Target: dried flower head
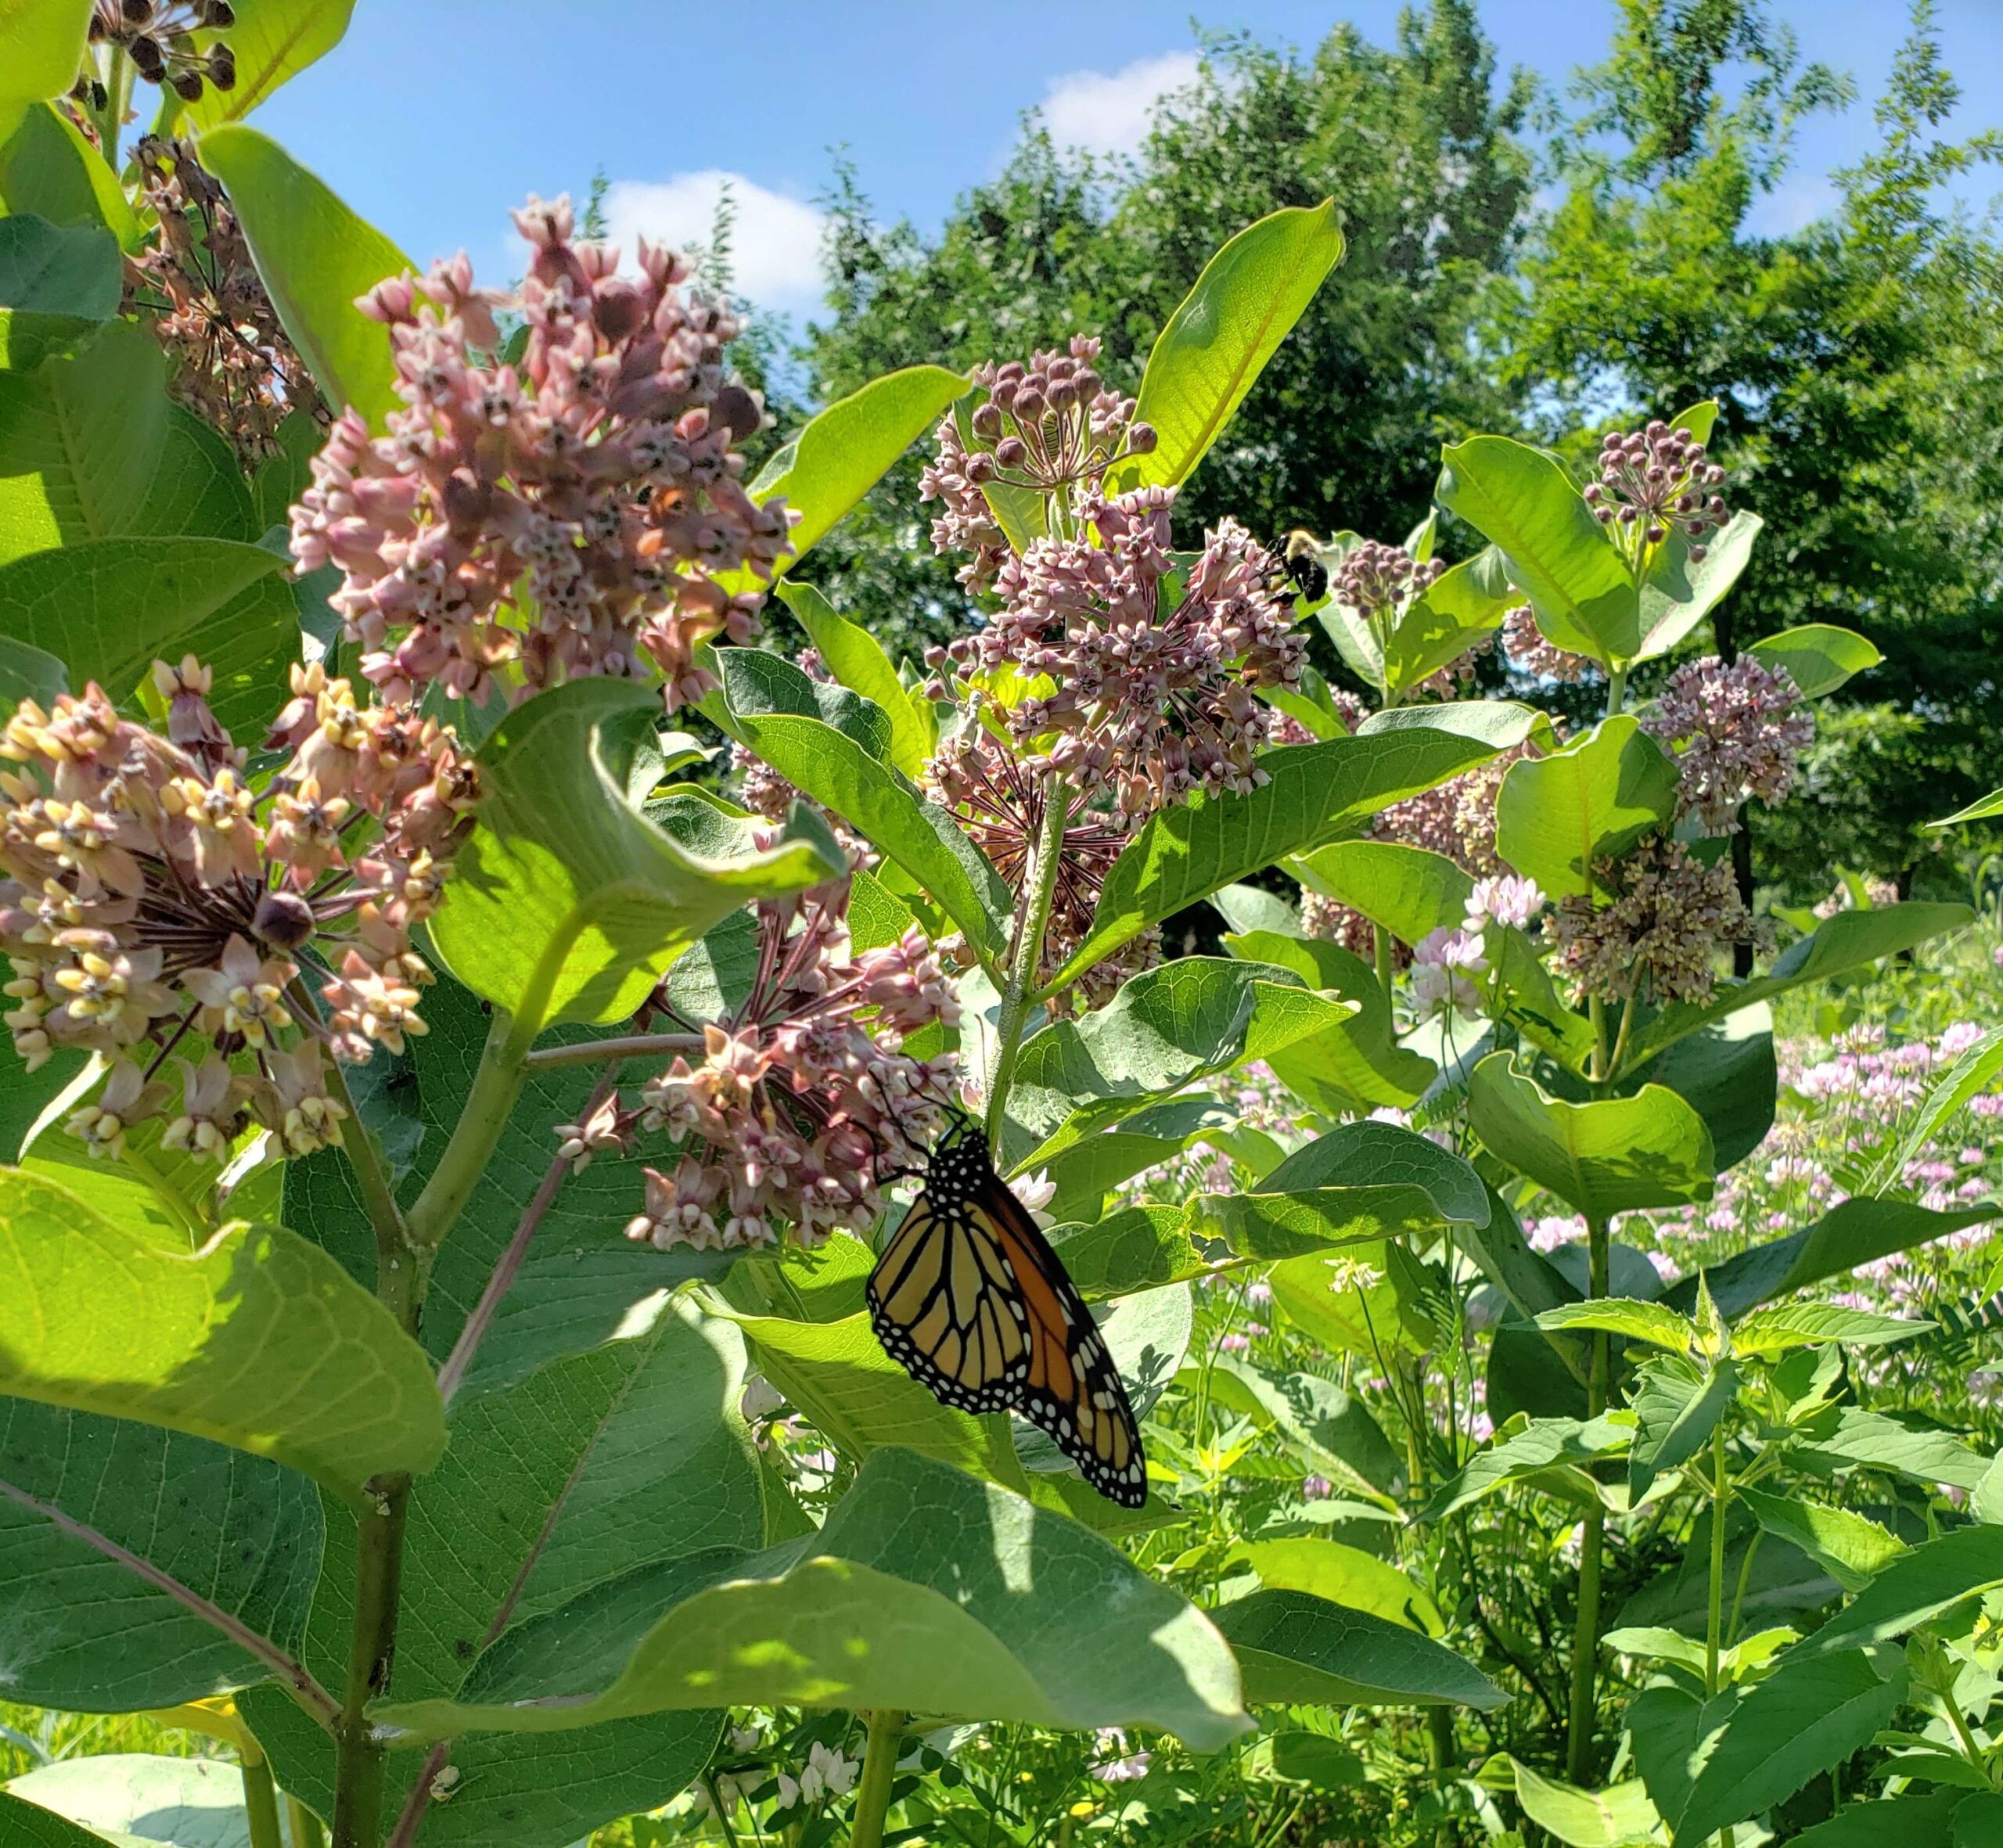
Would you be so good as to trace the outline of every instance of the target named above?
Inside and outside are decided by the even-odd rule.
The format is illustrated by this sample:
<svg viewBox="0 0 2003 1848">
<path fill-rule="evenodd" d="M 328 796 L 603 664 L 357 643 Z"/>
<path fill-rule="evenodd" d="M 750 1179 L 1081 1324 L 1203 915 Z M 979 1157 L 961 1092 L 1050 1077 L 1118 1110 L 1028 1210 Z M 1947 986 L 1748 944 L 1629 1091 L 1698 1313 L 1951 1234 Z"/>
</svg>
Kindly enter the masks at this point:
<svg viewBox="0 0 2003 1848">
<path fill-rule="evenodd" d="M 1594 877 L 1605 893 L 1569 896 L 1556 905 L 1549 926 L 1557 945 L 1556 967 L 1574 983 L 1581 996 L 1627 999 L 1642 994 L 1658 1002 L 1706 1001 L 1715 987 L 1717 958 L 1734 944 L 1764 941 L 1765 929 L 1743 905 L 1728 861 L 1708 865 L 1692 856 L 1685 844 L 1661 836 L 1651 837 L 1623 860 L 1596 865 Z"/>
<path fill-rule="evenodd" d="M 228 45 L 211 39 L 207 45 L 197 45 L 195 34 L 218 32 L 235 24 L 234 9 L 226 0 L 95 0 L 88 25 L 88 43 L 123 51 L 135 73 L 149 83 L 170 88 L 185 103 L 200 100 L 207 85 L 226 93 L 236 86 L 236 58 Z M 88 63 L 70 95 L 102 111 L 109 99 L 95 61 Z"/>
<path fill-rule="evenodd" d="M 1673 530 L 1685 535 L 1693 563 L 1706 556 L 1703 536 L 1724 526 L 1731 516 L 1719 488 L 1726 479 L 1724 468 L 1708 460 L 1706 447 L 1686 432 L 1654 419 L 1639 432 L 1609 433 L 1597 457 L 1600 477 L 1584 488 L 1584 497 L 1602 524 L 1612 528 L 1630 559 L 1638 559 L 1645 548 L 1662 543 Z"/>
<path fill-rule="evenodd" d="M 1753 796 L 1771 805 L 1784 799 L 1792 785 L 1798 758 L 1814 741 L 1815 723 L 1797 687 L 1784 667 L 1771 670 L 1749 653 L 1728 667 L 1716 656 L 1687 663 L 1674 672 L 1643 726 L 1677 755 L 1680 778 L 1678 815 L 1694 815 L 1706 832 L 1716 836 L 1736 831 L 1739 806 Z"/>
<path fill-rule="evenodd" d="M 120 717 L 98 687 L 57 699 L 52 714 L 24 700 L 0 737 L 0 755 L 18 768 L 0 775 L 0 941 L 13 966 L 8 1026 L 30 1070 L 66 1045 L 103 1055 L 113 1062 L 105 1091 L 71 1122 L 95 1149 L 116 1153 L 137 1121 L 165 1116 L 170 1142 L 219 1160 L 246 1121 L 261 1123 L 301 1154 L 329 1140 L 342 1113 L 325 1094 L 322 1047 L 353 1062 L 424 1030 L 415 1009 L 429 973 L 411 944 L 412 929 L 432 914 L 476 794 L 472 767 L 449 730 L 407 708 L 356 707 L 347 681 L 328 680 L 318 666 L 293 669 L 293 698 L 264 744 L 292 755 L 260 791 L 244 779 L 244 760 L 207 706 L 210 674 L 190 656 L 176 667 L 156 663 L 153 681 L 168 705 L 166 736 Z M 323 1025 L 300 979 L 307 960 L 329 973 L 319 992 L 331 1011 Z M 171 1055 L 179 1077 L 171 1088 L 160 1077 Z"/>
<path fill-rule="evenodd" d="M 332 600 L 365 653 L 362 672 L 390 698 L 404 699 L 436 682 L 453 696 L 487 700 L 505 669 L 516 698 L 580 675 L 662 676 L 669 710 L 699 698 L 715 683 L 695 660 L 699 644 L 719 636 L 740 643 L 755 633 L 761 594 L 728 590 L 722 579 L 744 567 L 764 577 L 790 545 L 782 502 L 754 502 L 742 485 L 743 459 L 732 444 L 758 427 L 764 413 L 754 394 L 725 378 L 724 350 L 741 330 L 728 309 L 679 287 L 691 273 L 681 259 L 641 241 L 637 280 L 617 275 L 615 247 L 573 239 L 574 218 L 567 197 L 549 205 L 534 199 L 514 218 L 533 254 L 517 303 L 527 329 L 519 365 L 498 359 L 498 297 L 476 289 L 464 255 L 417 279 L 384 281 L 358 304 L 390 328 L 405 409 L 375 438 L 351 408 L 337 420 L 293 520 L 293 550 L 302 573 L 332 562 L 345 579 Z"/>
<path fill-rule="evenodd" d="M 745 1249 L 775 1244 L 788 1226 L 798 1242 L 813 1246 L 837 1227 L 865 1232 L 881 1214 L 883 1167 L 917 1161 L 950 1102 L 955 1061 L 912 1057 L 901 1049 L 905 1036 L 927 1026 L 957 1022 L 958 1003 L 937 958 L 915 927 L 899 943 L 853 955 L 846 936 L 847 882 L 795 899 L 761 902 L 756 908 L 760 955 L 749 994 L 722 1019 L 703 1024 L 700 1046 L 643 1084 L 636 1104 L 613 1106 L 609 1121 L 565 1127 L 565 1152 L 571 1157 L 624 1142 L 635 1130 L 666 1131 L 679 1138 L 679 1159 L 671 1170 L 648 1167 L 644 1209 L 627 1227 L 628 1236 L 663 1248 Z"/>
<path fill-rule="evenodd" d="M 224 435 L 247 466 L 277 454 L 279 426 L 294 411 L 327 422 L 309 374 L 279 320 L 226 194 L 196 160 L 192 142 L 146 136 L 134 150 L 144 200 L 156 217 L 155 228 L 146 247 L 125 264 L 130 300 L 147 318 L 167 356 L 169 390 L 176 399 Z"/>
</svg>

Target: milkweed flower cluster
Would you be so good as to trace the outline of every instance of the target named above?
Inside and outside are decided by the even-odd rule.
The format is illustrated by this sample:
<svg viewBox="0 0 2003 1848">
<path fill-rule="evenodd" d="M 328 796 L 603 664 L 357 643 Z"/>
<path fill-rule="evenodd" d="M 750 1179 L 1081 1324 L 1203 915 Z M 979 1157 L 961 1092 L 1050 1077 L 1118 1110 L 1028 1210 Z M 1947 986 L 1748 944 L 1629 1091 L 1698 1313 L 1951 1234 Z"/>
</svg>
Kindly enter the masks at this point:
<svg viewBox="0 0 2003 1848">
<path fill-rule="evenodd" d="M 13 965 L 8 1027 L 30 1070 L 66 1046 L 105 1055 L 110 1075 L 97 1099 L 70 1120 L 95 1152 L 117 1154 L 138 1122 L 166 1118 L 166 1142 L 220 1162 L 250 1121 L 275 1131 L 293 1153 L 308 1153 L 337 1134 L 340 1108 L 327 1094 L 323 1051 L 353 1063 L 424 1030 L 415 1008 L 430 973 L 411 944 L 412 929 L 433 914 L 477 794 L 473 767 L 450 730 L 406 707 L 357 706 L 350 685 L 314 667 L 293 669 L 293 697 L 264 743 L 291 756 L 260 792 L 207 703 L 211 674 L 191 656 L 153 675 L 168 709 L 165 736 L 120 717 L 99 688 L 57 698 L 52 713 L 24 700 L 0 735 L 0 756 L 16 767 L 0 775 L 0 944 Z M 318 992 L 330 1011 L 324 1025 L 297 981 L 307 953 L 332 973 Z"/>
<path fill-rule="evenodd" d="M 155 216 L 155 230 L 146 247 L 126 261 L 127 286 L 135 304 L 150 311 L 150 328 L 168 357 L 168 390 L 175 398 L 224 435 L 246 463 L 255 465 L 277 454 L 279 426 L 293 412 L 321 419 L 318 394 L 264 286 L 235 213 L 218 182 L 200 164 L 190 142 L 147 136 L 139 141 L 134 153 L 145 202 Z"/>
<path fill-rule="evenodd" d="M 404 404 L 378 438 L 351 408 L 337 419 L 292 520 L 293 554 L 303 573 L 332 563 L 343 577 L 331 601 L 365 652 L 362 671 L 389 699 L 407 699 L 430 685 L 485 703 L 507 672 L 517 698 L 578 675 L 661 676 L 668 710 L 700 698 L 715 683 L 696 661 L 697 646 L 718 636 L 739 643 L 754 634 L 762 593 L 727 588 L 723 578 L 743 567 L 764 578 L 790 545 L 783 502 L 754 502 L 742 484 L 743 459 L 732 445 L 759 427 L 764 412 L 753 394 L 725 377 L 725 350 L 741 329 L 727 308 L 681 288 L 691 273 L 681 258 L 641 241 L 637 280 L 617 275 L 615 246 L 574 240 L 568 197 L 513 214 L 532 255 L 517 303 L 527 335 L 519 365 L 498 360 L 500 297 L 476 289 L 466 257 L 434 266 L 428 278 L 385 280 L 357 304 L 390 329 Z"/>
<path fill-rule="evenodd" d="M 1505 660 L 1514 671 L 1531 680 L 1548 680 L 1562 684 L 1577 684 L 1596 669 L 1596 663 L 1588 656 L 1565 650 L 1548 642 L 1536 623 L 1530 605 L 1515 606 L 1505 613 L 1501 634 L 1501 644 Z"/>
<path fill-rule="evenodd" d="M 989 394 L 968 419 L 965 435 L 956 415 L 949 412 L 935 432 L 938 452 L 921 476 L 921 499 L 940 503 L 931 535 L 937 552 L 968 555 L 958 574 L 962 584 L 976 592 L 992 584 L 1011 551 L 983 489 L 992 484 L 1055 498 L 1099 487 L 1109 467 L 1131 457 L 1153 452 L 1157 439 L 1151 426 L 1135 421 L 1136 401 L 1109 389 L 1095 367 L 1102 345 L 1095 336 L 1075 335 L 1065 351 L 1037 351 L 1029 361 L 984 362 L 973 372 L 973 384 Z"/>
<path fill-rule="evenodd" d="M 1584 996 L 1628 998 L 1645 994 L 1657 1001 L 1704 1001 L 1716 986 L 1715 961 L 1720 951 L 1739 942 L 1760 942 L 1766 932 L 1742 901 L 1728 860 L 1708 865 L 1693 856 L 1682 842 L 1652 836 L 1626 858 L 1598 863 L 1594 876 L 1611 897 L 1591 893 L 1570 895 L 1558 902 L 1549 926 L 1557 947 L 1556 965 Z"/>
<path fill-rule="evenodd" d="M 228 0 L 95 0 L 87 26 L 87 43 L 123 52 L 134 71 L 146 81 L 171 89 L 184 103 L 200 100 L 206 86 L 225 93 L 236 87 L 236 71 L 234 52 L 226 43 L 213 41 L 204 47 L 196 43 L 196 31 L 217 32 L 235 25 L 235 12 Z M 109 98 L 93 60 L 87 63 L 70 94 L 102 111 Z"/>
<path fill-rule="evenodd" d="M 838 1228 L 866 1232 L 882 1213 L 884 1164 L 908 1166 L 941 1127 L 956 1069 L 951 1057 L 914 1058 L 902 1049 L 905 1037 L 927 1026 L 957 1023 L 958 1005 L 938 959 L 915 926 L 899 943 L 854 955 L 846 931 L 847 883 L 795 898 L 761 901 L 755 908 L 760 947 L 755 976 L 743 1002 L 692 1037 L 689 1052 L 646 1081 L 630 1103 L 613 1093 L 588 1124 L 560 1125 L 561 1153 L 579 1167 L 599 1151 L 623 1152 L 637 1131 L 664 1131 L 678 1139 L 680 1159 L 671 1170 L 647 1167 L 644 1209 L 626 1227 L 628 1237 L 660 1248 L 747 1249 L 775 1245 L 789 1225 L 797 1242 L 813 1246 Z"/>
<path fill-rule="evenodd" d="M 1597 459 L 1599 477 L 1584 489 L 1584 498 L 1602 525 L 1613 529 L 1631 559 L 1678 530 L 1689 541 L 1692 562 L 1699 562 L 1707 555 L 1703 537 L 1724 525 L 1731 516 L 1719 488 L 1726 479 L 1724 468 L 1709 461 L 1705 444 L 1657 419 L 1638 432 L 1608 433 Z"/>
<path fill-rule="evenodd" d="M 1687 663 L 1674 673 L 1642 726 L 1676 755 L 1680 777 L 1678 814 L 1694 816 L 1706 833 L 1715 836 L 1737 832 L 1740 806 L 1752 797 L 1772 805 L 1784 799 L 1792 786 L 1799 757 L 1814 740 L 1814 721 L 1795 682 L 1784 667 L 1771 669 L 1749 653 L 1728 667 L 1716 656 Z"/>
<path fill-rule="evenodd" d="M 1270 555 L 1229 519 L 1208 534 L 1173 606 L 1163 610 L 1163 585 L 1172 567 L 1168 548 L 1173 489 L 1149 487 L 1112 498 L 1089 495 L 1083 512 L 1097 539 L 1039 539 L 1002 565 L 995 584 L 1004 605 L 978 632 L 951 645 L 950 658 L 967 675 L 1009 670 L 1030 680 L 1047 676 L 1052 688 L 997 710 L 1026 766 L 1056 772 L 1078 788 L 1107 787 L 1117 814 L 1128 825 L 1197 791 L 1245 793 L 1264 780 L 1254 754 L 1275 737 L 1278 717 L 1254 689 L 1299 685 L 1306 640 L 1295 628 L 1293 601 L 1271 588 L 1278 570 Z"/>
</svg>

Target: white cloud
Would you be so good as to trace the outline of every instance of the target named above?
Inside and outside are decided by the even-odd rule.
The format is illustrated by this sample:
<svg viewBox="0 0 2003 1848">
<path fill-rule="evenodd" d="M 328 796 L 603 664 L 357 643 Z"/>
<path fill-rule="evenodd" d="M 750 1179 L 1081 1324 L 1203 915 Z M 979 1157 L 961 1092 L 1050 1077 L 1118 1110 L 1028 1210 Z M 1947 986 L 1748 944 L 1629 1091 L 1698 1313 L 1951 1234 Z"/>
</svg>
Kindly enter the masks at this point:
<svg viewBox="0 0 2003 1848">
<path fill-rule="evenodd" d="M 660 182 L 617 180 L 609 187 L 604 203 L 609 237 L 620 246 L 629 266 L 639 236 L 680 250 L 710 241 L 718 200 L 727 184 L 736 207 L 731 249 L 732 290 L 765 307 L 782 311 L 810 309 L 817 305 L 822 288 L 818 257 L 823 214 L 807 203 L 761 185 L 742 174 L 711 169 L 675 174 Z"/>
<path fill-rule="evenodd" d="M 1199 59 L 1193 51 L 1183 50 L 1138 59 L 1111 74 L 1084 70 L 1052 78 L 1039 107 L 1048 132 L 1059 146 L 1075 146 L 1097 153 L 1127 153 L 1137 149 L 1145 138 L 1152 107 L 1163 95 L 1194 82 L 1199 74 Z"/>
</svg>

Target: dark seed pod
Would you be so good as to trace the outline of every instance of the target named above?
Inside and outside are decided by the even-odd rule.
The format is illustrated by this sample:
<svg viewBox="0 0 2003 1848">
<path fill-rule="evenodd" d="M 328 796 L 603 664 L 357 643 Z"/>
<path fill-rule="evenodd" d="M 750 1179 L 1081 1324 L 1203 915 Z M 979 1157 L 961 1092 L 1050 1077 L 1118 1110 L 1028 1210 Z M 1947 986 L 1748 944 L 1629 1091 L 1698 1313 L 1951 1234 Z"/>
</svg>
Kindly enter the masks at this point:
<svg viewBox="0 0 2003 1848">
<path fill-rule="evenodd" d="M 156 83 L 160 81 L 165 73 L 165 56 L 160 45 L 151 37 L 142 34 L 131 40 L 128 49 L 135 68 L 143 78 Z"/>
</svg>

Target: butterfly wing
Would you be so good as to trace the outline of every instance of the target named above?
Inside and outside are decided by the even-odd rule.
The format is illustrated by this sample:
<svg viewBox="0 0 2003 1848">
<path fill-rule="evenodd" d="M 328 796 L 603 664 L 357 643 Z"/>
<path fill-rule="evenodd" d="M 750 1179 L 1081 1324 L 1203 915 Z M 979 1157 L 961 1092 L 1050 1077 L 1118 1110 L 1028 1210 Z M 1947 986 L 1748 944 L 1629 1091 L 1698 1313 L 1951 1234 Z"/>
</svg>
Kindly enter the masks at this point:
<svg viewBox="0 0 2003 1848">
<path fill-rule="evenodd" d="M 1147 1500 L 1145 1467 L 1138 1424 L 1121 1377 L 1090 1310 L 1031 1217 L 998 1176 L 981 1203 L 996 1226 L 1000 1249 L 1016 1280 L 1027 1314 L 1029 1342 L 1028 1370 L 1015 1393 L 1012 1408 L 1048 1434 L 1097 1491 L 1121 1506 L 1138 1508 Z"/>
<path fill-rule="evenodd" d="M 1027 1307 L 991 1217 L 955 1193 L 935 1201 L 930 1188 L 916 1199 L 873 1270 L 865 1291 L 872 1327 L 886 1350 L 946 1404 L 976 1414 L 1013 1407 L 1031 1368 L 1031 1326 Z"/>
</svg>

